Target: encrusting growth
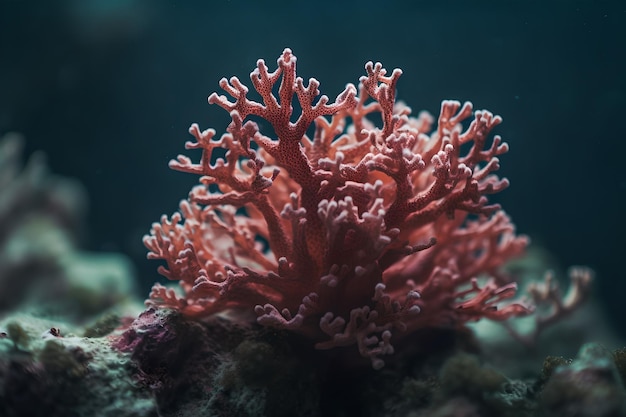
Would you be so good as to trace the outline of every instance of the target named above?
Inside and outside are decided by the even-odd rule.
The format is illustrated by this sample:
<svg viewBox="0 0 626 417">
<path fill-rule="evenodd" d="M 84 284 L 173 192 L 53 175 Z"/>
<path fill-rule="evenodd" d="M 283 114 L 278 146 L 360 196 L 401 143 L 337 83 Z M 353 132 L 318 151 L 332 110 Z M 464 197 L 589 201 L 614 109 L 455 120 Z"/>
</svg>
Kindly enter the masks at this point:
<svg viewBox="0 0 626 417">
<path fill-rule="evenodd" d="M 523 302 L 504 302 L 516 294 L 516 285 L 499 269 L 506 261 L 523 253 L 528 238 L 515 235 L 513 223 L 498 205 L 488 203 L 487 196 L 508 187 L 508 180 L 498 178 L 499 156 L 509 150 L 499 136 L 489 136 L 502 119 L 485 110 L 474 111 L 470 102 L 443 101 L 438 121 L 425 112 L 413 118 L 410 108 L 396 100 L 396 85 L 402 72 L 396 68 L 389 76 L 380 63 L 367 63 L 358 88 L 351 84 L 332 102 L 318 91 L 319 82 L 312 78 L 306 83 L 296 75 L 296 57 L 286 48 L 272 73 L 261 59 L 249 77 L 261 101 L 248 98 L 249 89 L 236 77 L 220 80 L 220 86 L 231 98 L 213 93 L 208 100 L 229 112 L 233 122 L 220 137 L 213 128 L 203 131 L 195 124 L 189 129 L 195 140 L 186 144 L 186 148 L 203 150 L 198 164 L 183 155 L 169 164 L 174 169 L 200 175 L 200 181 L 170 220 L 164 216 L 144 239 L 151 259 L 163 259 L 168 266 L 158 269 L 166 278 L 180 282 L 183 295 L 156 283 L 147 304 L 177 309 L 188 317 L 202 318 L 226 311 L 254 312 L 259 324 L 295 331 L 311 339 L 319 350 L 355 344 L 361 355 L 370 359 L 374 369 L 385 365 L 381 357 L 393 353 L 392 342 L 415 330 L 428 327 L 455 327 L 483 318 L 501 320 L 530 313 L 533 307 Z M 266 121 L 272 127 L 264 134 L 252 119 Z"/>
</svg>

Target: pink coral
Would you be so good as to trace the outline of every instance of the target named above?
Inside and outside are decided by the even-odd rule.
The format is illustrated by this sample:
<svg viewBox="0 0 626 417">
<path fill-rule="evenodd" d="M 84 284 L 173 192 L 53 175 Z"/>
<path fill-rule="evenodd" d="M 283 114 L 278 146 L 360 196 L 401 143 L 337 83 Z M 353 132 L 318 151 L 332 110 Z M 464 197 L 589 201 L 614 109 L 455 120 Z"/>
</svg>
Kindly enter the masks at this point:
<svg viewBox="0 0 626 417">
<path fill-rule="evenodd" d="M 424 112 L 412 118 L 410 108 L 396 100 L 396 85 L 402 72 L 398 68 L 388 75 L 380 63 L 367 63 L 358 88 L 351 84 L 332 102 L 318 91 L 319 82 L 312 78 L 307 85 L 296 74 L 296 57 L 286 48 L 272 73 L 261 59 L 249 78 L 262 101 L 248 98 L 249 90 L 236 76 L 219 82 L 230 98 L 213 93 L 208 100 L 228 111 L 233 120 L 220 138 L 213 129 L 201 131 L 195 123 L 189 130 L 196 140 L 185 145 L 187 149 L 202 149 L 202 157 L 197 165 L 184 155 L 169 164 L 173 169 L 201 175 L 201 185 L 195 187 L 170 220 L 164 216 L 144 239 L 151 259 L 164 259 L 168 266 L 158 269 L 167 279 L 181 281 L 182 296 L 156 283 L 147 304 L 174 308 L 191 317 L 204 317 L 231 310 L 255 312 L 260 325 L 292 330 L 312 339 L 320 349 L 356 344 L 361 355 L 370 359 L 376 369 L 384 365 L 381 356 L 393 353 L 392 341 L 408 333 L 425 327 L 455 327 L 483 318 L 501 320 L 529 313 L 531 308 L 520 302 L 500 303 L 516 295 L 516 285 L 499 271 L 503 263 L 523 252 L 528 238 L 515 235 L 514 226 L 498 205 L 488 204 L 487 196 L 508 187 L 508 180 L 498 178 L 499 156 L 509 150 L 499 136 L 489 136 L 502 119 L 485 110 L 473 111 L 470 102 L 443 101 L 435 130 L 433 117 Z M 255 120 L 263 120 L 270 134 L 263 134 Z"/>
</svg>

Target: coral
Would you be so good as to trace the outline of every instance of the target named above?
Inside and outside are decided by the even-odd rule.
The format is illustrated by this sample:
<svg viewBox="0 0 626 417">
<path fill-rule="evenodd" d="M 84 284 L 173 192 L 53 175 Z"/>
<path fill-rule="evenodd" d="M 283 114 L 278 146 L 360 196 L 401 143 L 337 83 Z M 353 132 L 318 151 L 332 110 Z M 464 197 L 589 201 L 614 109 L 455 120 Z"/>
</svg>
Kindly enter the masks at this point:
<svg viewBox="0 0 626 417">
<path fill-rule="evenodd" d="M 434 410 L 443 410 L 447 408 L 458 408 L 457 413 L 463 414 L 463 410 L 475 408 L 482 411 L 477 415 L 518 416 L 530 416 L 534 413 L 533 393 L 523 381 L 510 380 L 495 370 L 480 363 L 477 357 L 463 353 L 452 357 L 441 367 L 439 378 L 440 388 L 435 397 L 431 410 L 432 415 L 438 415 Z M 462 405 L 456 407 L 454 403 Z M 457 415 L 453 413 L 448 415 Z"/>
<path fill-rule="evenodd" d="M 292 415 L 294 410 L 298 410 L 298 415 L 316 415 L 320 406 L 317 390 L 312 388 L 317 382 L 311 368 L 295 358 L 290 350 L 285 350 L 279 341 L 244 340 L 231 353 L 220 355 L 222 361 L 215 374 L 215 394 L 211 402 L 213 406 L 224 406 L 250 410 L 245 415 L 260 415 L 287 416 Z M 258 412 L 251 411 L 258 408 Z"/>
<path fill-rule="evenodd" d="M 531 304 L 509 301 L 516 294 L 516 284 L 500 268 L 506 261 L 521 254 L 529 239 L 516 235 L 510 219 L 497 204 L 489 204 L 487 197 L 508 187 L 508 180 L 497 177 L 500 156 L 509 150 L 500 137 L 490 135 L 502 119 L 485 110 L 473 111 L 471 102 L 443 101 L 437 122 L 424 111 L 414 118 L 409 107 L 396 100 L 396 86 L 402 71 L 396 68 L 389 76 L 380 63 L 367 63 L 358 88 L 349 83 L 333 102 L 319 92 L 319 82 L 312 77 L 307 84 L 296 73 L 296 57 L 286 48 L 271 72 L 262 59 L 249 77 L 261 101 L 248 97 L 249 90 L 236 76 L 219 82 L 231 99 L 212 93 L 208 101 L 227 110 L 233 120 L 220 138 L 212 128 L 202 132 L 196 123 L 189 129 L 195 140 L 187 143 L 185 148 L 203 151 L 199 164 L 184 156 L 170 162 L 170 168 L 202 176 L 199 182 L 171 219 L 164 216 L 144 239 L 150 258 L 167 262 L 158 272 L 181 285 L 182 295 L 157 283 L 153 288 L 147 305 L 174 308 L 189 317 L 200 318 L 229 311 L 243 314 L 255 312 L 260 325 L 291 330 L 313 340 L 318 349 L 352 345 L 378 369 L 385 364 L 380 357 L 394 353 L 393 342 L 418 329 L 433 327 L 455 328 L 483 318 L 500 321 L 532 312 Z"/>
<path fill-rule="evenodd" d="M 57 278 L 61 275 L 58 260 L 72 245 L 72 240 L 80 223 L 84 202 L 84 190 L 73 181 L 49 175 L 42 153 L 34 153 L 24 168 L 22 168 L 22 157 L 23 139 L 19 134 L 10 133 L 0 137 L 0 312 L 9 310 L 27 297 L 37 292 L 44 294 L 54 293 L 54 289 L 59 287 Z"/>
<path fill-rule="evenodd" d="M 139 387 L 132 378 L 130 357 L 112 348 L 108 338 L 89 338 L 76 336 L 74 326 L 57 318 L 50 320 L 28 314 L 16 313 L 6 318 L 0 318 L 0 334 L 6 333 L 8 337 L 0 338 L 0 415 L 9 417 L 26 415 L 46 417 L 90 415 L 109 416 L 157 416 L 156 404 L 149 390 Z"/>
<path fill-rule="evenodd" d="M 473 398 L 481 395 L 486 392 L 493 392 L 499 389 L 502 384 L 506 381 L 505 377 L 493 370 L 486 368 L 482 368 L 477 357 L 466 354 L 460 354 L 450 358 L 444 365 L 441 370 L 440 381 L 443 393 L 450 396 L 463 394 Z"/>
<path fill-rule="evenodd" d="M 118 351 L 130 353 L 135 369 L 135 379 L 153 393 L 161 416 L 201 415 L 230 416 L 291 416 L 296 409 L 299 415 L 321 415 L 314 411 L 319 408 L 317 371 L 310 362 L 297 355 L 281 334 L 267 328 L 244 326 L 216 316 L 203 322 L 187 320 L 180 313 L 170 310 L 150 308 L 144 312 L 120 334 L 111 335 L 112 344 Z"/>
<path fill-rule="evenodd" d="M 540 399 L 539 404 L 545 415 L 553 416 L 622 416 L 626 414 L 626 391 L 615 360 L 618 352 L 612 353 L 604 347 L 596 343 L 589 343 L 581 347 L 576 359 L 570 363 L 556 367 L 544 387 Z"/>
<path fill-rule="evenodd" d="M 355 415 L 370 416 L 449 416 L 464 415 L 512 417 L 559 416 L 567 409 L 585 409 L 590 416 L 596 410 L 608 416 L 620 407 L 624 388 L 617 373 L 623 351 L 605 352 L 595 344 L 584 348 L 576 361 L 553 357 L 547 358 L 541 373 L 537 366 L 528 368 L 524 378 L 516 379 L 494 367 L 489 356 L 470 355 L 459 349 L 410 356 L 396 355 L 398 361 L 381 372 L 366 367 L 346 369 L 339 363 L 323 357 L 311 357 L 309 349 L 301 349 L 292 333 L 275 331 L 270 328 L 239 323 L 216 315 L 203 321 L 189 320 L 175 310 L 149 308 L 122 332 L 109 336 L 117 349 L 131 354 L 135 379 L 143 389 L 151 390 L 161 416 L 209 415 L 222 416 L 281 416 L 292 415 L 329 416 Z M 586 387 L 589 381 L 597 382 L 597 387 Z M 578 407 L 569 403 L 583 403 Z"/>
<path fill-rule="evenodd" d="M 112 307 L 121 301 L 129 301 L 135 288 L 132 265 L 125 255 L 111 253 L 90 253 L 77 248 L 87 204 L 86 192 L 77 180 L 50 174 L 42 152 L 34 152 L 22 168 L 23 137 L 13 132 L 0 137 L 0 316 L 12 310 L 36 310 L 40 312 L 53 311 L 57 314 L 72 315 L 77 322 Z"/>
</svg>

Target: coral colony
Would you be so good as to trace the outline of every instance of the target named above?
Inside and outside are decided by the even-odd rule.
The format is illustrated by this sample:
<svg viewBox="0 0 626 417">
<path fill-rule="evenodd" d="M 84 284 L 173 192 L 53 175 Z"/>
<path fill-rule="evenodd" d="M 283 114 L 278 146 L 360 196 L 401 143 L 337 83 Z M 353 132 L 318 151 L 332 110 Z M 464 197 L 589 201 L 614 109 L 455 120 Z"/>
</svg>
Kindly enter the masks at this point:
<svg viewBox="0 0 626 417">
<path fill-rule="evenodd" d="M 158 269 L 166 278 L 180 282 L 182 295 L 157 283 L 153 288 L 147 305 L 177 309 L 187 317 L 202 318 L 225 312 L 249 313 L 261 325 L 297 332 L 312 341 L 319 350 L 354 345 L 376 370 L 384 366 L 383 356 L 393 354 L 396 342 L 406 335 L 424 328 L 455 328 L 482 318 L 500 321 L 533 312 L 530 302 L 512 301 L 517 285 L 500 269 L 504 263 L 522 253 L 529 239 L 516 235 L 510 219 L 497 204 L 489 204 L 487 197 L 508 187 L 508 180 L 497 177 L 500 156 L 509 150 L 499 136 L 489 136 L 502 119 L 485 110 L 474 111 L 470 102 L 444 101 L 437 121 L 425 111 L 414 118 L 406 104 L 396 101 L 396 86 L 402 71 L 396 68 L 389 76 L 380 63 L 367 63 L 358 88 L 349 83 L 333 102 L 319 92 L 319 82 L 312 77 L 307 84 L 296 73 L 296 57 L 286 48 L 272 73 L 261 59 L 249 77 L 261 101 L 248 97 L 249 89 L 236 77 L 220 80 L 220 86 L 231 98 L 213 93 L 208 100 L 228 111 L 232 119 L 225 133 L 218 137 L 213 129 L 201 131 L 196 123 L 189 128 L 196 141 L 186 143 L 186 148 L 203 150 L 198 164 L 183 155 L 170 162 L 170 168 L 202 176 L 200 181 L 170 220 L 164 216 L 144 239 L 151 259 L 163 259 L 168 266 Z"/>
</svg>

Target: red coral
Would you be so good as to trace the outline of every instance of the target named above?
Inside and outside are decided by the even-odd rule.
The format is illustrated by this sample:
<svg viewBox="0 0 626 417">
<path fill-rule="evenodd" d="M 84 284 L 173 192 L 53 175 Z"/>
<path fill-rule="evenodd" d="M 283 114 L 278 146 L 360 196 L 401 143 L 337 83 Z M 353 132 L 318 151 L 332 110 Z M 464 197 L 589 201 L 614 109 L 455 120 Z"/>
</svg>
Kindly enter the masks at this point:
<svg viewBox="0 0 626 417">
<path fill-rule="evenodd" d="M 419 328 L 456 326 L 483 318 L 501 320 L 529 313 L 529 307 L 520 303 L 499 304 L 514 295 L 517 287 L 498 271 L 504 262 L 522 252 L 528 238 L 516 236 L 511 222 L 498 205 L 488 204 L 486 196 L 503 190 L 509 183 L 493 174 L 499 167 L 498 157 L 509 149 L 498 135 L 489 140 L 492 129 L 502 121 L 488 111 L 473 111 L 471 103 L 443 101 L 436 129 L 431 132 L 434 119 L 424 112 L 414 119 L 408 106 L 396 101 L 396 85 L 402 71 L 396 69 L 388 76 L 380 63 L 368 63 L 358 89 L 350 83 L 334 102 L 319 93 L 319 82 L 311 78 L 307 85 L 296 74 L 296 57 L 286 48 L 272 73 L 261 59 L 249 78 L 262 101 L 250 100 L 247 89 L 236 76 L 219 82 L 232 99 L 212 93 L 208 101 L 229 111 L 232 119 L 226 133 L 217 139 L 215 130 L 200 131 L 195 123 L 189 130 L 196 140 L 185 145 L 187 149 L 202 149 L 202 158 L 197 165 L 184 155 L 169 164 L 174 169 L 201 175 L 201 182 L 181 204 L 180 212 L 153 225 L 150 236 L 143 238 L 151 259 L 163 259 L 168 265 L 159 272 L 169 279 L 181 281 L 183 297 L 157 283 L 151 293 L 148 304 L 174 308 L 191 317 L 203 317 L 232 309 L 256 312 L 260 325 L 289 329 L 310 337 L 320 349 L 356 344 L 361 354 L 376 368 L 383 366 L 382 355 L 394 353 L 391 340 Z M 270 123 L 272 136 L 263 134 L 253 119 Z"/>
</svg>

